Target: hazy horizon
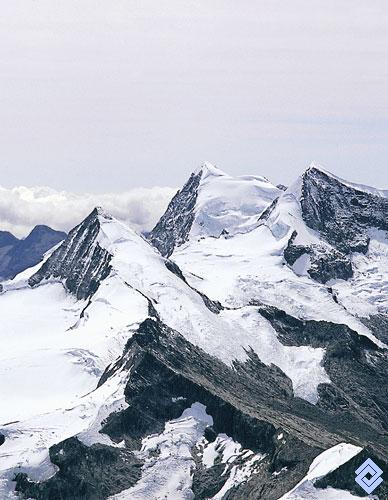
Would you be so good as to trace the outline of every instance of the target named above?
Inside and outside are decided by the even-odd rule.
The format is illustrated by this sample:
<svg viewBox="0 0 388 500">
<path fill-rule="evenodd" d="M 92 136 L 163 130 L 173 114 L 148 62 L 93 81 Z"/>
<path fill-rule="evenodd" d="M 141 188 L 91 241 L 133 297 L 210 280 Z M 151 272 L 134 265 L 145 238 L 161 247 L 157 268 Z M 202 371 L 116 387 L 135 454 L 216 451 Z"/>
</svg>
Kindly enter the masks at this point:
<svg viewBox="0 0 388 500">
<path fill-rule="evenodd" d="M 1 186 L 49 186 L 57 190 L 104 193 L 156 186 L 179 186 L 202 161 L 210 161 L 232 175 L 253 174 L 266 176 L 274 183 L 289 184 L 313 159 L 337 175 L 353 181 L 385 188 L 388 153 L 388 69 L 386 63 L 388 56 L 388 5 L 385 1 L 331 0 L 326 2 L 265 0 L 244 2 L 244 8 L 228 0 L 186 1 L 118 0 L 114 3 L 68 0 L 14 0 L 3 5 L 0 27 L 2 33 L 0 89 L 1 93 L 0 150 Z"/>
</svg>

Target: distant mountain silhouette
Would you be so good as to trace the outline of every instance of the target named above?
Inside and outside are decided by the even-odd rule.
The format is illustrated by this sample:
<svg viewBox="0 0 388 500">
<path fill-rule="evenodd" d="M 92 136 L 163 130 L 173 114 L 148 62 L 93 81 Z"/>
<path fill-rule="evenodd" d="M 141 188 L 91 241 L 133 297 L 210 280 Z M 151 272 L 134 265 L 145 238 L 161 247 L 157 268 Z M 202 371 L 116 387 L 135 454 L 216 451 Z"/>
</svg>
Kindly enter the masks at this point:
<svg viewBox="0 0 388 500">
<path fill-rule="evenodd" d="M 66 237 L 66 233 L 54 230 L 48 226 L 42 225 L 36 225 L 25 239 L 19 239 L 7 231 L 0 231 L 0 280 L 11 279 L 24 270 L 37 264 L 48 250 L 61 241 Z"/>
</svg>

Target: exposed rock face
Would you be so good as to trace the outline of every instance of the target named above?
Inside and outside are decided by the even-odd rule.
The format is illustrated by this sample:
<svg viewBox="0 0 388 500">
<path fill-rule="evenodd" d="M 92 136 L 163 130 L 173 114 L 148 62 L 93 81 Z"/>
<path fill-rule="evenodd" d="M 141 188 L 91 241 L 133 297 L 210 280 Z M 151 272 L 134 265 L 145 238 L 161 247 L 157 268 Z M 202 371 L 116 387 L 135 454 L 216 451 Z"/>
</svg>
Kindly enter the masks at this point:
<svg viewBox="0 0 388 500">
<path fill-rule="evenodd" d="M 181 245 L 187 241 L 190 230 L 194 220 L 194 209 L 198 194 L 198 188 L 202 175 L 202 171 L 196 174 L 194 172 L 182 189 L 178 191 L 169 204 L 166 211 L 157 224 L 148 236 L 150 243 L 158 249 L 163 256 L 168 257 L 172 254 L 174 248 Z"/>
<path fill-rule="evenodd" d="M 276 206 L 279 199 L 279 197 L 276 197 L 267 208 L 263 211 L 258 219 L 258 221 L 266 221 L 274 210 Z"/>
<path fill-rule="evenodd" d="M 388 413 L 386 407 L 386 388 L 385 375 L 388 371 L 388 361 L 384 352 L 380 349 L 367 337 L 360 336 L 344 325 L 330 323 L 323 321 L 303 321 L 293 317 L 273 307 L 260 307 L 260 313 L 269 320 L 277 332 L 282 343 L 286 345 L 310 345 L 314 347 L 324 347 L 326 351 L 323 364 L 333 384 L 321 384 L 319 388 L 320 398 L 318 405 L 329 413 L 334 413 L 346 423 L 358 428 L 356 432 L 361 436 L 366 430 L 367 426 L 363 427 L 363 421 L 383 435 L 388 431 Z"/>
<path fill-rule="evenodd" d="M 373 227 L 383 230 L 388 230 L 388 198 L 349 186 L 315 167 L 311 167 L 305 173 L 303 177 L 301 205 L 303 218 L 307 225 L 314 230 L 319 231 L 323 238 L 339 251 L 345 254 L 352 252 L 358 252 L 367 253 L 369 242 L 368 230 Z"/>
<path fill-rule="evenodd" d="M 324 322 L 300 321 L 275 308 L 261 307 L 260 311 L 272 324 L 285 344 L 298 345 L 331 346 L 324 361 L 334 384 L 321 384 L 321 403 L 315 406 L 293 396 L 291 382 L 279 368 L 262 364 L 254 354 L 250 353 L 246 362 L 236 362 L 232 368 L 217 360 L 189 342 L 155 318 L 145 320 L 127 343 L 123 356 L 106 370 L 100 383 L 104 383 L 119 370 L 130 370 L 131 375 L 124 390 L 128 408 L 109 415 L 102 429 L 115 442 L 126 442 L 121 450 L 99 445 L 88 448 L 71 438 L 50 449 L 50 457 L 60 471 L 48 481 L 33 483 L 24 474 L 16 476 L 17 488 L 25 497 L 48 500 L 55 491 L 56 498 L 70 499 L 69 492 L 73 488 L 82 488 L 86 498 L 104 498 L 138 479 L 140 462 L 134 458 L 144 436 L 162 432 L 166 421 L 178 418 L 184 409 L 196 402 L 201 402 L 213 419 L 213 426 L 208 428 L 205 437 L 209 442 L 221 433 L 225 433 L 253 453 L 262 454 L 262 460 L 249 480 L 232 486 L 225 499 L 276 500 L 298 483 L 306 473 L 312 460 L 326 448 L 346 440 L 367 446 L 383 466 L 388 460 L 387 417 L 384 400 L 382 374 L 387 372 L 386 361 L 371 341 L 361 338 L 347 327 Z M 233 467 L 217 462 L 205 469 L 198 456 L 199 447 L 195 447 L 192 452 L 196 464 L 193 477 L 193 490 L 196 498 L 202 500 L 217 493 L 226 482 L 219 476 L 223 470 L 228 478 Z M 327 484 L 338 484 L 330 477 Z"/>
<path fill-rule="evenodd" d="M 24 270 L 35 265 L 40 262 L 47 251 L 61 241 L 66 238 L 66 233 L 54 230 L 44 225 L 40 225 L 35 227 L 25 239 L 19 240 L 8 232 L 0 232 L 0 279 L 11 279 Z"/>
<path fill-rule="evenodd" d="M 312 252 L 311 265 L 307 273 L 315 280 L 322 283 L 326 283 L 332 279 L 340 279 L 347 280 L 353 276 L 353 270 L 349 257 L 335 250 L 331 250 L 322 247 L 312 246 Z"/>
<path fill-rule="evenodd" d="M 284 257 L 287 263 L 291 266 L 296 262 L 298 258 L 299 258 L 306 253 L 310 255 L 313 253 L 310 247 L 302 245 L 296 245 L 294 242 L 297 236 L 297 232 L 293 230 L 293 232 L 284 251 Z"/>
<path fill-rule="evenodd" d="M 332 279 L 342 279 L 347 280 L 353 276 L 353 271 L 350 258 L 334 248 L 331 250 L 323 246 L 315 245 L 307 246 L 293 244 L 297 235 L 295 230 L 289 240 L 287 246 L 284 251 L 284 257 L 286 261 L 290 266 L 294 265 L 298 258 L 307 253 L 310 258 L 310 266 L 307 272 L 313 279 L 321 283 L 325 283 Z"/>
<path fill-rule="evenodd" d="M 284 252 L 284 256 L 287 263 L 292 266 L 301 255 L 309 254 L 311 265 L 307 272 L 312 278 L 321 283 L 325 283 L 331 279 L 348 279 L 353 276 L 353 271 L 350 258 L 352 252 L 366 253 L 369 246 L 369 233 L 371 229 L 388 230 L 388 198 L 382 193 L 349 185 L 315 167 L 310 167 L 304 174 L 302 178 L 300 206 L 303 220 L 309 228 L 318 231 L 323 241 L 329 244 L 298 245 L 294 243 L 298 233 L 294 231 Z M 270 209 L 266 215 L 270 216 Z"/>
<path fill-rule="evenodd" d="M 98 288 L 101 280 L 108 276 L 110 269 L 110 265 L 111 255 L 98 244 L 97 237 L 100 229 L 99 214 L 98 209 L 95 209 L 85 220 L 71 231 L 65 241 L 53 253 L 37 272 L 29 280 L 29 285 L 32 287 L 37 285 L 43 280 L 51 277 L 63 280 L 67 288 L 71 292 L 79 299 L 84 299 L 92 295 Z"/>
<path fill-rule="evenodd" d="M 70 438 L 52 447 L 50 451 L 50 461 L 58 467 L 58 472 L 53 478 L 41 483 L 32 483 L 24 473 L 17 474 L 15 479 L 17 484 L 16 491 L 22 492 L 24 497 L 45 500 L 61 499 L 66 500 L 84 499 L 89 500 L 105 500 L 109 495 L 117 493 L 133 485 L 140 478 L 142 462 L 135 457 L 130 451 L 98 444 L 87 447 L 76 438 Z"/>
<path fill-rule="evenodd" d="M 376 337 L 388 345 L 388 314 L 377 314 L 371 316 L 368 318 L 359 318 L 373 333 Z"/>
</svg>

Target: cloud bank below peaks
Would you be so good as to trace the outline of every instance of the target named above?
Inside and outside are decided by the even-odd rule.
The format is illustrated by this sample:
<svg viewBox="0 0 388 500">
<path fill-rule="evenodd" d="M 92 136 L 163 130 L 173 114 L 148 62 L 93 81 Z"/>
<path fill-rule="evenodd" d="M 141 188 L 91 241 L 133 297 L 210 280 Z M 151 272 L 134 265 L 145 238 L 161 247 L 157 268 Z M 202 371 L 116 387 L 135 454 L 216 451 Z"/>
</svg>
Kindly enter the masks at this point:
<svg viewBox="0 0 388 500">
<path fill-rule="evenodd" d="M 77 224 L 96 206 L 100 205 L 115 217 L 129 225 L 138 232 L 148 231 L 153 227 L 166 208 L 176 189 L 168 187 L 136 188 L 120 193 L 90 194 L 92 193 L 78 194 L 62 191 L 57 191 L 48 187 L 27 187 L 21 186 L 8 189 L 0 186 L 0 230 L 11 231 L 16 237 L 25 237 L 35 225 L 42 224 L 48 225 L 54 229 L 68 231 Z"/>
</svg>

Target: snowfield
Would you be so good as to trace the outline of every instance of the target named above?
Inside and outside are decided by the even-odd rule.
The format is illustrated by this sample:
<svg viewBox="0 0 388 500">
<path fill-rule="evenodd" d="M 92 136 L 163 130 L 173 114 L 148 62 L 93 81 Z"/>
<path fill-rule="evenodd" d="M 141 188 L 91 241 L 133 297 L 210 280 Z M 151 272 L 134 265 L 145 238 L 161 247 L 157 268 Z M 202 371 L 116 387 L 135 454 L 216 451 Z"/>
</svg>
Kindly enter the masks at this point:
<svg viewBox="0 0 388 500">
<path fill-rule="evenodd" d="M 280 195 L 281 190 L 270 183 L 266 178 L 257 176 L 248 176 L 232 177 L 209 163 L 205 163 L 194 173 L 201 174 L 201 180 L 198 191 L 198 195 L 194 211 L 194 221 L 190 233 L 190 241 L 202 237 L 218 237 L 223 232 L 230 235 L 248 232 L 258 225 L 258 217 L 268 206 L 272 201 Z"/>
<path fill-rule="evenodd" d="M 267 305 L 273 305 L 300 319 L 323 320 L 345 324 L 360 334 L 369 337 L 378 345 L 384 346 L 354 314 L 354 306 L 348 310 L 340 303 L 334 301 L 326 286 L 316 282 L 307 276 L 299 276 L 285 264 L 282 254 L 288 240 L 287 236 L 279 239 L 274 238 L 267 226 L 261 226 L 246 234 L 240 234 L 230 239 L 204 239 L 181 246 L 174 253 L 172 258 L 184 272 L 186 278 L 193 286 L 213 299 L 217 299 L 227 306 L 233 308 L 245 306 L 255 300 Z M 380 283 L 379 289 L 384 288 L 388 282 L 388 271 L 381 280 L 385 265 L 384 254 L 380 254 L 376 259 L 380 261 L 381 271 L 370 262 L 372 276 L 367 280 L 364 273 L 360 276 L 357 272 L 354 278 L 346 282 L 341 280 L 329 285 L 339 292 L 339 298 L 346 293 L 348 302 L 362 303 L 364 311 L 378 313 L 376 301 L 384 301 L 373 288 L 376 281 Z M 364 289 L 364 300 L 358 298 L 360 294 L 358 288 Z M 372 252 L 374 245 L 373 240 L 371 246 Z"/>
</svg>

